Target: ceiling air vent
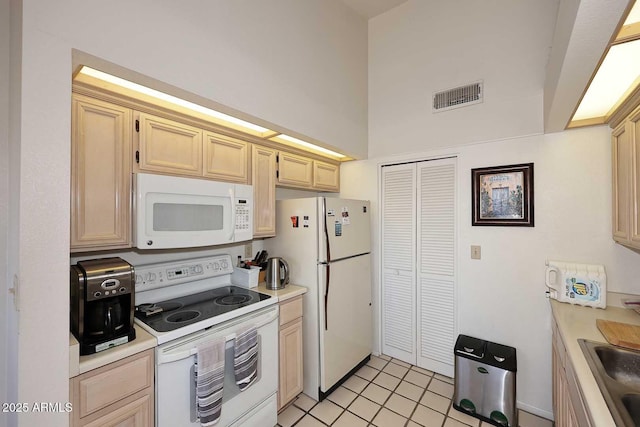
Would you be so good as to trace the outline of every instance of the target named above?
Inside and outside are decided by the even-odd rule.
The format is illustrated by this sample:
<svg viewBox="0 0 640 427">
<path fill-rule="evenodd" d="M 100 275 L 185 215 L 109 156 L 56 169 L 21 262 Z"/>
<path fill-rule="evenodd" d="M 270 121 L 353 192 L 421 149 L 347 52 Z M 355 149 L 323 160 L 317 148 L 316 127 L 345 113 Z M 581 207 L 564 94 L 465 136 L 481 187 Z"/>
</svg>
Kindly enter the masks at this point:
<svg viewBox="0 0 640 427">
<path fill-rule="evenodd" d="M 433 96 L 433 103 L 432 112 L 439 112 L 470 105 L 481 103 L 483 100 L 483 82 L 479 81 L 471 84 L 446 90 L 434 93 Z"/>
</svg>

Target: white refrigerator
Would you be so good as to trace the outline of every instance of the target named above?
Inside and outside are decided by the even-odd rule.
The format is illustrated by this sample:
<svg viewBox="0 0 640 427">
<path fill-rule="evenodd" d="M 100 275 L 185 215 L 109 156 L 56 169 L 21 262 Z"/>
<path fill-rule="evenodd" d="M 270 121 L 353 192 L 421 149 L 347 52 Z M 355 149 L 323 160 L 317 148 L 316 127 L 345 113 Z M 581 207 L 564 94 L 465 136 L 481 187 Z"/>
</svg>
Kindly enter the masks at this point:
<svg viewBox="0 0 640 427">
<path fill-rule="evenodd" d="M 270 256 L 281 256 L 288 262 L 290 270 L 290 283 L 307 287 L 308 291 L 303 298 L 303 335 L 304 393 L 317 400 L 321 400 L 343 381 L 347 375 L 366 362 L 372 351 L 372 302 L 370 254 L 370 203 L 366 201 L 317 197 L 301 199 L 278 200 L 276 206 L 276 237 L 265 241 L 264 245 Z"/>
</svg>

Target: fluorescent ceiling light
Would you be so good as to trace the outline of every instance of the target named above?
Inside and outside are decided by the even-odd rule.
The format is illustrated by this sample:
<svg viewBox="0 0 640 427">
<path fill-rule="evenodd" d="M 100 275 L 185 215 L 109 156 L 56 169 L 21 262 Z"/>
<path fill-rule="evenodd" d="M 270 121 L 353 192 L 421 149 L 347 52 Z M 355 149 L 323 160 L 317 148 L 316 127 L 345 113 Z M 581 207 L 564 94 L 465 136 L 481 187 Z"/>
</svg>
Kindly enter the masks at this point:
<svg viewBox="0 0 640 427">
<path fill-rule="evenodd" d="M 135 91 L 139 93 L 153 97 L 203 114 L 261 133 L 267 132 L 269 129 L 257 125 L 202 106 L 135 83 L 91 68 L 84 65 L 79 73 L 92 77 Z"/>
<path fill-rule="evenodd" d="M 629 25 L 635 23 L 640 22 L 640 2 L 636 2 L 632 8 L 623 25 Z"/>
<path fill-rule="evenodd" d="M 343 158 L 347 156 L 336 152 L 301 140 L 291 136 L 284 134 L 280 134 L 272 138 L 279 138 L 300 146 L 302 146 L 308 149 L 316 151 L 321 152 L 328 155 L 339 158 Z"/>
<path fill-rule="evenodd" d="M 606 117 L 621 99 L 626 96 L 628 91 L 634 89 L 640 76 L 640 39 L 612 46 L 606 56 L 583 98 L 572 120 L 580 120 L 592 118 Z"/>
</svg>

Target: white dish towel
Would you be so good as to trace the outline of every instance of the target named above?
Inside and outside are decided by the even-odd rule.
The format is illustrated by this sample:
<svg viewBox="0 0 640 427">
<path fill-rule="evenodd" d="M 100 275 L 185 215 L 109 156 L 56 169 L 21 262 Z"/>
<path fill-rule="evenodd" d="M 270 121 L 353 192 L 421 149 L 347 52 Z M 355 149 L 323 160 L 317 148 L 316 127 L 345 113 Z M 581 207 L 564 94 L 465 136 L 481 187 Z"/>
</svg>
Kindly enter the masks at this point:
<svg viewBox="0 0 640 427">
<path fill-rule="evenodd" d="M 197 401 L 198 414 L 202 427 L 207 427 L 215 425 L 219 421 L 221 413 L 223 393 L 225 362 L 225 338 L 208 342 L 198 346 L 197 351 L 196 397 Z"/>
<path fill-rule="evenodd" d="M 256 379 L 258 375 L 258 334 L 255 326 L 252 326 L 237 333 L 234 345 L 234 371 L 236 382 L 242 392 L 248 388 Z"/>
</svg>

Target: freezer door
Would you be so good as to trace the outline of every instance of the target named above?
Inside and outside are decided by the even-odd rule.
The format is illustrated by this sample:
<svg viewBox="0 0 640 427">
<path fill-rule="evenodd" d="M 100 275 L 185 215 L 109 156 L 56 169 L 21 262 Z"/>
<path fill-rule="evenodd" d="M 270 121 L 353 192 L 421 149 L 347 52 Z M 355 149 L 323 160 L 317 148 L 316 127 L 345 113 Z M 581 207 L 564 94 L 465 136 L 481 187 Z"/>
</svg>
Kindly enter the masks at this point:
<svg viewBox="0 0 640 427">
<path fill-rule="evenodd" d="M 331 260 L 335 260 L 370 252 L 370 219 L 371 213 L 369 201 L 332 198 L 318 198 L 318 205 L 320 222 L 319 227 L 319 245 L 318 252 L 320 262 L 326 262 L 328 254 Z M 329 254 L 327 252 L 327 241 L 328 243 Z"/>
<path fill-rule="evenodd" d="M 372 320 L 370 262 L 370 255 L 367 254 L 327 264 L 319 265 L 319 318 L 320 338 L 320 388 L 324 393 L 335 384 L 372 352 Z"/>
</svg>

